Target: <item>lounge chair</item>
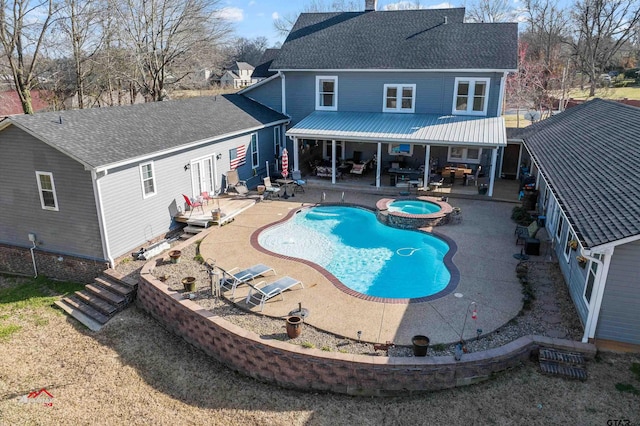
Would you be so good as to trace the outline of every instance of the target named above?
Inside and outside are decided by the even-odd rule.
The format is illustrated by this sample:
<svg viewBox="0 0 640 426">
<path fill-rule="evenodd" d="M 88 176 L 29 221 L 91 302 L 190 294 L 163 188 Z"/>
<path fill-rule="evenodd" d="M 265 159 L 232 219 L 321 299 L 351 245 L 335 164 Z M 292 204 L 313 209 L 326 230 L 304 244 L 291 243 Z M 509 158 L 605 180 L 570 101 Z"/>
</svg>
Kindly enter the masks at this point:
<svg viewBox="0 0 640 426">
<path fill-rule="evenodd" d="M 245 195 L 249 192 L 245 181 L 239 179 L 238 171 L 235 169 L 227 172 L 226 177 L 227 183 L 227 187 L 226 191 L 232 190 L 241 195 Z"/>
<path fill-rule="evenodd" d="M 278 198 L 279 196 L 280 186 L 272 183 L 270 177 L 264 177 L 263 180 L 265 188 L 265 193 L 264 198 L 265 200 L 270 199 L 271 199 L 273 194 L 278 194 Z"/>
<path fill-rule="evenodd" d="M 302 173 L 298 170 L 292 172 L 291 177 L 294 181 L 295 185 L 294 190 L 295 192 L 300 191 L 305 192 L 304 186 L 306 185 L 306 181 L 302 179 L 301 174 Z"/>
<path fill-rule="evenodd" d="M 221 289 L 232 290 L 232 297 L 234 297 L 236 287 L 247 282 L 252 280 L 269 272 L 277 273 L 273 268 L 263 264 L 257 264 L 242 270 L 235 268 L 228 270 L 228 271 L 216 266 L 222 273 L 222 277 L 220 285 Z"/>
<path fill-rule="evenodd" d="M 283 301 L 284 299 L 282 293 L 287 290 L 298 284 L 304 288 L 304 285 L 300 281 L 290 277 L 286 276 L 268 284 L 261 282 L 255 285 L 248 283 L 250 289 L 246 299 L 246 303 L 255 306 L 260 306 L 260 311 L 263 310 L 265 302 L 277 295 L 281 295 Z M 258 286 L 263 285 L 261 288 Z"/>
</svg>

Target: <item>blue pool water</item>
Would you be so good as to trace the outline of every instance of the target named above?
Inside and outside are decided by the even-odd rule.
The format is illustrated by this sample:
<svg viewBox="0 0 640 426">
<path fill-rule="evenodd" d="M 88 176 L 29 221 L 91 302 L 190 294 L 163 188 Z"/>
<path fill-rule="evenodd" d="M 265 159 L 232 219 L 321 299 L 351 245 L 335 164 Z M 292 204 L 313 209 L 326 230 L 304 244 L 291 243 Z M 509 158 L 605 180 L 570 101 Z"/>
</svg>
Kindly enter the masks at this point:
<svg viewBox="0 0 640 426">
<path fill-rule="evenodd" d="M 303 210 L 290 220 L 267 229 L 259 234 L 258 241 L 261 246 L 273 252 L 292 257 L 304 259 L 318 264 L 338 278 L 345 286 L 364 294 L 386 298 L 415 298 L 433 295 L 444 289 L 450 281 L 450 273 L 442 261 L 450 248 L 445 241 L 426 233 L 389 227 L 378 222 L 374 213 L 360 208 L 337 206 L 322 206 Z"/>
<path fill-rule="evenodd" d="M 437 204 L 426 201 L 414 200 L 396 200 L 388 205 L 388 210 L 392 212 L 400 212 L 419 215 L 424 214 L 428 214 L 435 213 L 441 210 L 441 207 Z"/>
</svg>

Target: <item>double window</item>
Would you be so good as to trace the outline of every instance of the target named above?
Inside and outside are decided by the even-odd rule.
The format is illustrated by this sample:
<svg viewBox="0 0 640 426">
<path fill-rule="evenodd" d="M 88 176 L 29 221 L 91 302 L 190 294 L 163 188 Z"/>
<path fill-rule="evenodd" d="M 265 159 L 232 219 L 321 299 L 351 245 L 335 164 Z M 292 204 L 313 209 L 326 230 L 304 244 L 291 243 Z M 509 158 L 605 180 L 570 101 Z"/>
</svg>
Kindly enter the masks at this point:
<svg viewBox="0 0 640 426">
<path fill-rule="evenodd" d="M 140 171 L 142 186 L 143 194 L 143 198 L 147 198 L 156 194 L 156 190 L 155 177 L 153 165 L 153 162 L 148 162 L 140 165 Z"/>
<path fill-rule="evenodd" d="M 59 211 L 56 192 L 52 173 L 48 172 L 44 172 L 36 171 L 37 182 L 39 193 L 42 209 L 55 211 Z"/>
<path fill-rule="evenodd" d="M 396 112 L 413 113 L 415 110 L 415 100 L 416 84 L 385 84 L 384 87 L 383 112 Z"/>
<path fill-rule="evenodd" d="M 482 150 L 481 148 L 465 147 L 450 147 L 448 154 L 448 162 L 466 163 L 479 164 L 481 159 Z"/>
<path fill-rule="evenodd" d="M 490 83 L 490 78 L 455 78 L 455 84 L 453 108 L 452 114 L 469 115 L 487 115 L 488 96 Z"/>
<path fill-rule="evenodd" d="M 316 76 L 316 110 L 320 110 L 337 111 L 338 81 L 338 76 Z"/>
</svg>

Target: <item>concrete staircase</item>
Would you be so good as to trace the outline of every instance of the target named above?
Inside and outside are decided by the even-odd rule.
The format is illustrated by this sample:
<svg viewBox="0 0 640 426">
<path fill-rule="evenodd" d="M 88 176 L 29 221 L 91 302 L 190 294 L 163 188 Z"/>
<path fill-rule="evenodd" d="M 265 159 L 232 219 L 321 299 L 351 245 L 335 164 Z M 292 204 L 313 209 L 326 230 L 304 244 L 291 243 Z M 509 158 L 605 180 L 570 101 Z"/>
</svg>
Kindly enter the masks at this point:
<svg viewBox="0 0 640 426">
<path fill-rule="evenodd" d="M 124 310 L 130 303 L 134 301 L 137 288 L 137 282 L 124 276 L 113 269 L 106 269 L 101 276 L 96 278 L 94 282 L 85 286 L 85 289 L 54 303 L 59 307 L 93 331 L 97 331 L 118 312 Z"/>
<path fill-rule="evenodd" d="M 541 348 L 539 352 L 539 360 L 541 371 L 545 374 L 564 377 L 566 378 L 582 380 L 583 381 L 587 379 L 587 373 L 585 364 L 585 360 L 582 354 L 565 352 L 548 348 Z"/>
</svg>

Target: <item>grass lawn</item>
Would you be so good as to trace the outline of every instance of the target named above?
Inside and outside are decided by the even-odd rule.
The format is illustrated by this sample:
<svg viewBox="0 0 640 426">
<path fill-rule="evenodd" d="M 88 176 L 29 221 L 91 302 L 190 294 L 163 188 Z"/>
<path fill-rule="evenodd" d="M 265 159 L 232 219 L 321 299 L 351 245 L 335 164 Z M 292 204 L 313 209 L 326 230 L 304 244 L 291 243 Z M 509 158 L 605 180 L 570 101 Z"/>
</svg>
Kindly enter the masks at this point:
<svg viewBox="0 0 640 426">
<path fill-rule="evenodd" d="M 76 289 L 77 285 L 10 279 L 0 276 L 0 322 L 5 327 L 13 326 L 0 341 L 0 424 L 153 424 L 288 425 L 481 424 L 605 424 L 612 419 L 628 420 L 632 424 L 640 424 L 640 376 L 637 371 L 640 355 L 622 355 L 604 354 L 588 364 L 589 378 L 585 383 L 541 375 L 534 361 L 497 376 L 492 380 L 478 385 L 428 394 L 391 398 L 361 398 L 287 390 L 253 380 L 230 370 L 164 329 L 156 321 L 134 306 L 119 314 L 97 334 L 88 330 L 49 305 L 67 291 Z M 53 396 L 53 406 L 19 402 L 22 396 L 45 387 Z"/>
<path fill-rule="evenodd" d="M 611 99 L 624 99 L 624 98 L 636 100 L 640 100 L 640 86 L 636 86 L 634 87 L 623 87 L 617 88 L 613 87 L 609 88 L 599 88 L 597 89 L 594 97 L 589 97 L 589 87 L 585 88 L 585 90 L 576 89 L 570 90 L 568 97 L 576 99 L 582 99 L 586 100 L 594 98 Z"/>
</svg>

